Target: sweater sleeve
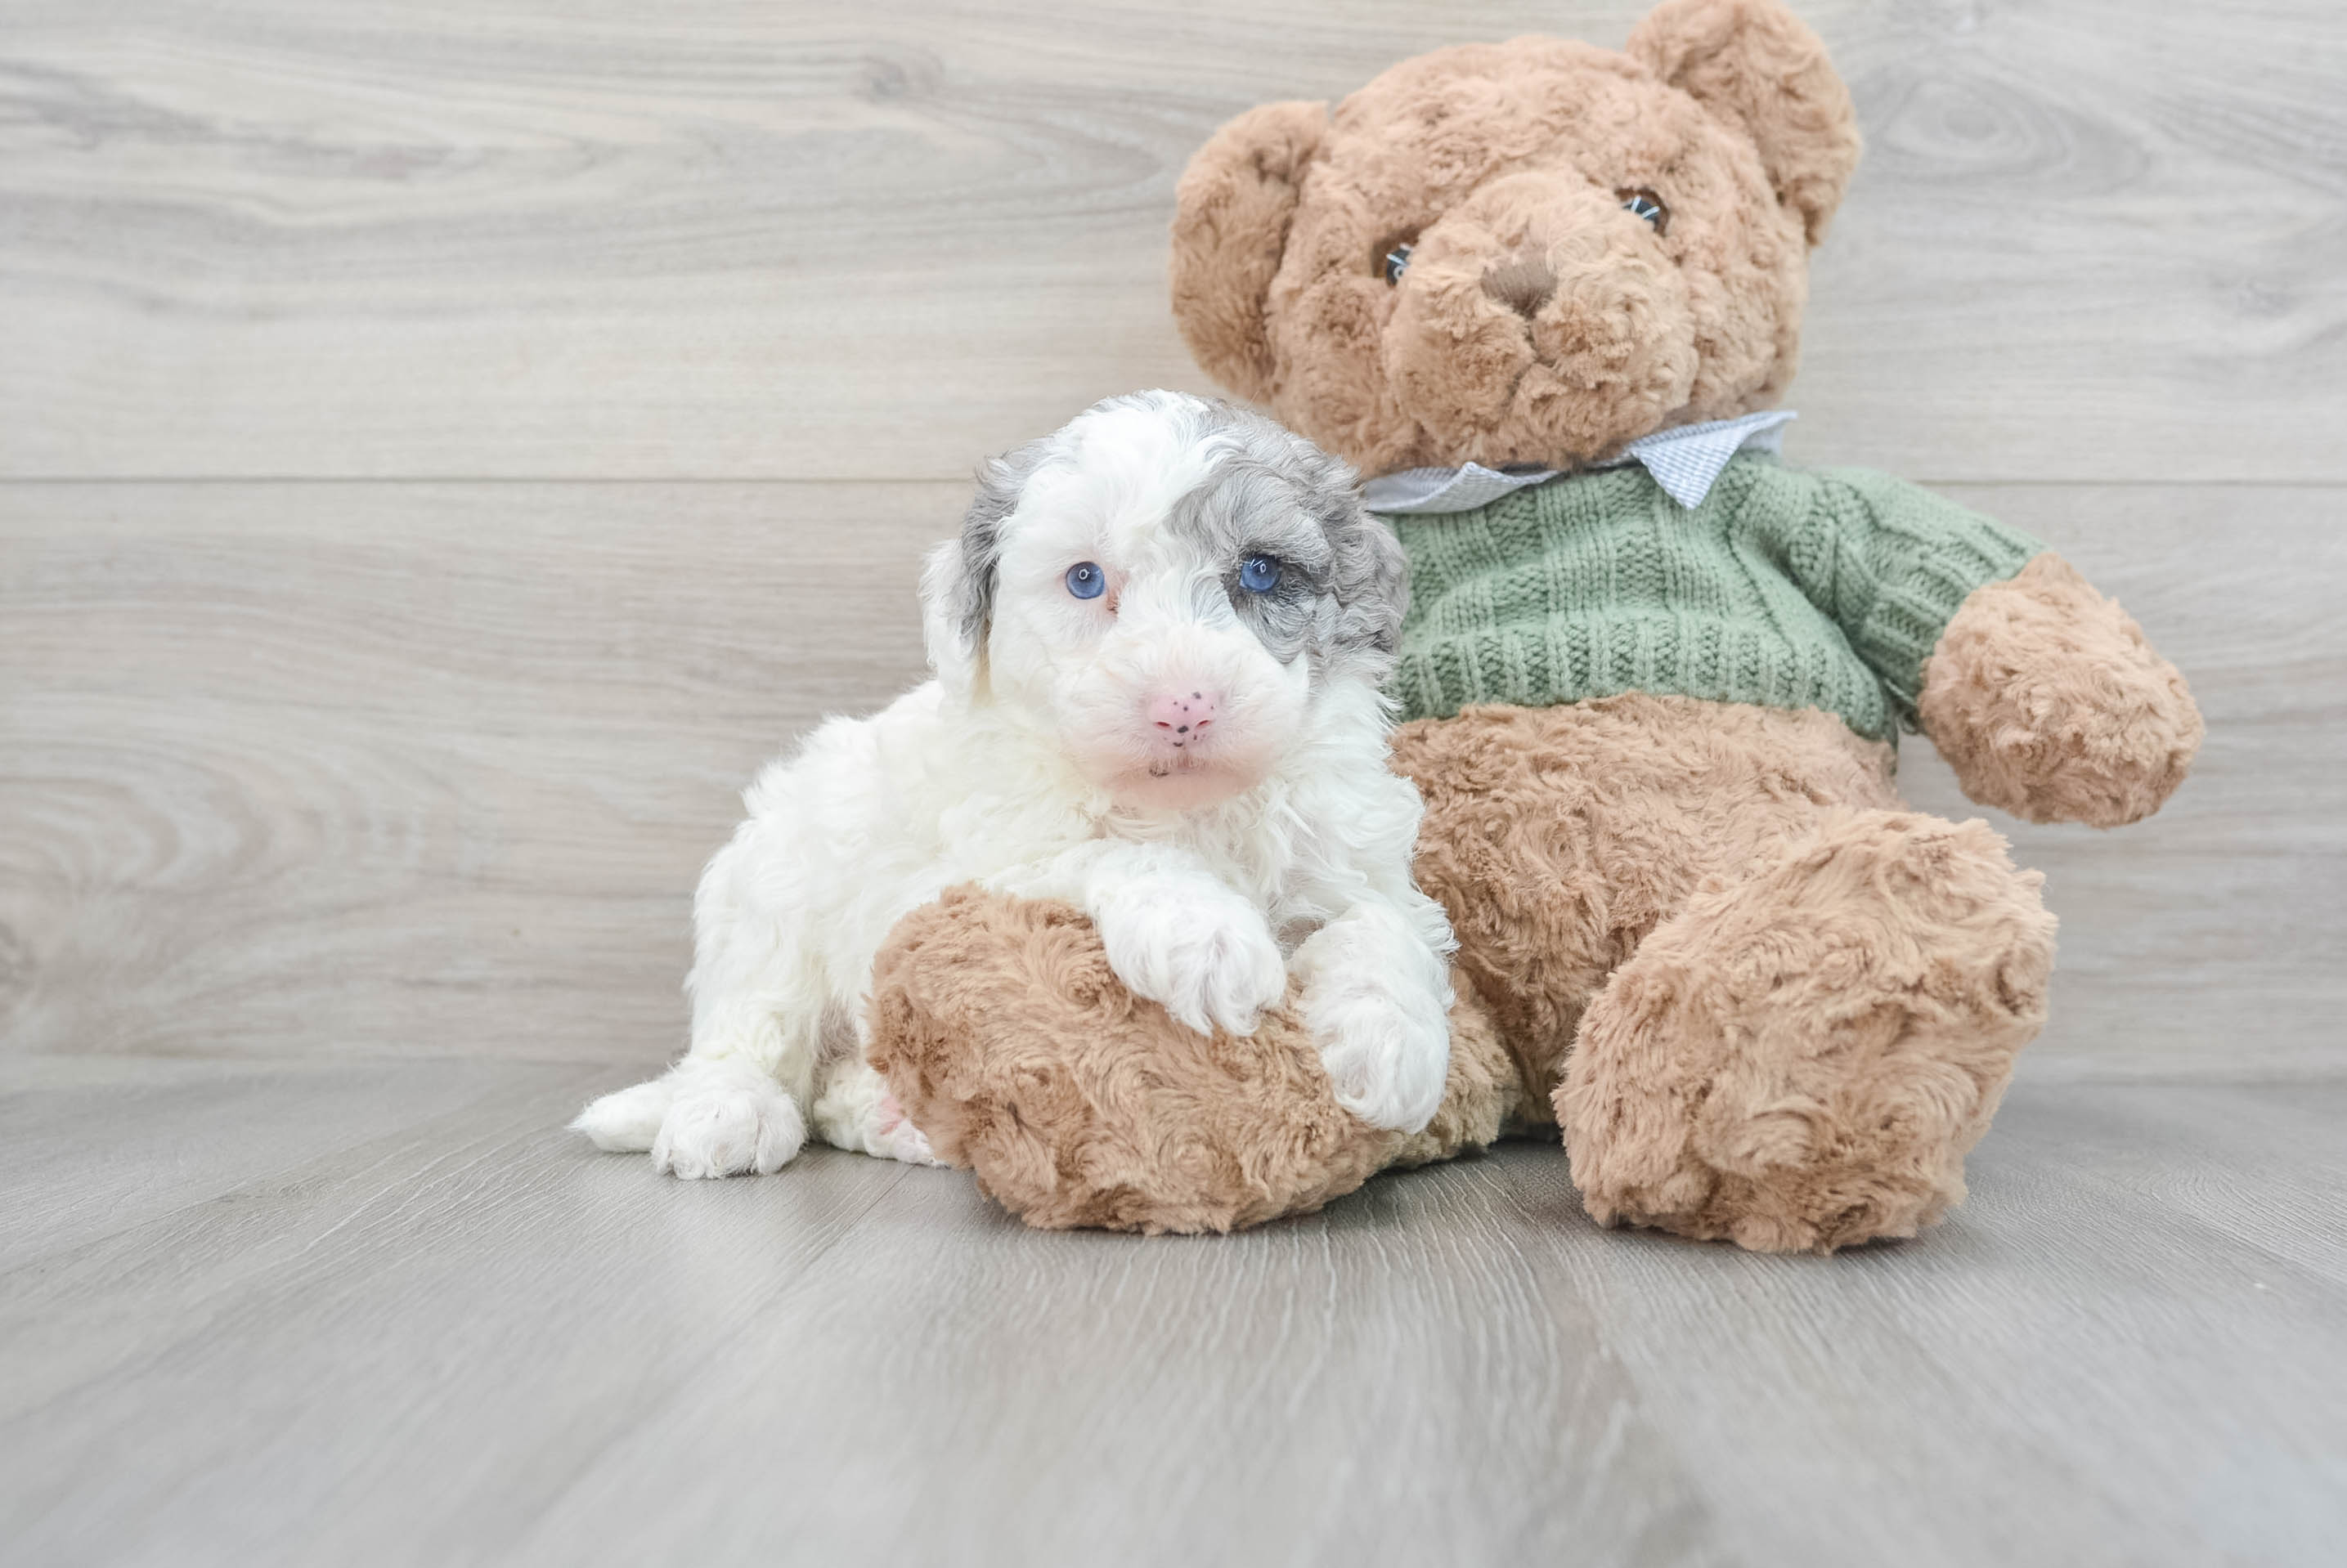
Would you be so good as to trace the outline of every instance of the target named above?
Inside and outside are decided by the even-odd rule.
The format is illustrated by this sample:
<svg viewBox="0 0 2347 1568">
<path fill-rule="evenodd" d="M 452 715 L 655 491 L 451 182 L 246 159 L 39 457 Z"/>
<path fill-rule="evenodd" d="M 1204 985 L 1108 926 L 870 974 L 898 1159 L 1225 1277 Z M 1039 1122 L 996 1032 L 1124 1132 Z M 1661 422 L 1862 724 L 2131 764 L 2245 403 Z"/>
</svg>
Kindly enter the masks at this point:
<svg viewBox="0 0 2347 1568">
<path fill-rule="evenodd" d="M 1787 562 L 1805 595 L 1839 625 L 1860 659 L 1881 678 L 1905 726 L 1914 728 L 1923 667 L 1961 604 L 1978 587 L 2015 575 L 2045 546 L 2028 535 L 1890 475 L 1860 468 L 1816 471 L 1809 518 Z"/>
</svg>

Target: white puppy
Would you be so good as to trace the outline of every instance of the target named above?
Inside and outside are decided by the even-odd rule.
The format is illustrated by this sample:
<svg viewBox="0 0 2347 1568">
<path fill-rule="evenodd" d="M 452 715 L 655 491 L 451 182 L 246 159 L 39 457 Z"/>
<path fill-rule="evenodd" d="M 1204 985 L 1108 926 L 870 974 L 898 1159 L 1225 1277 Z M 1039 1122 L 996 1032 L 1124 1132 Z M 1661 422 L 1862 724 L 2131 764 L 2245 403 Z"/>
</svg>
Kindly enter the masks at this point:
<svg viewBox="0 0 2347 1568">
<path fill-rule="evenodd" d="M 651 1150 L 656 1167 L 684 1177 L 775 1171 L 801 1148 L 808 1121 L 829 1144 L 914 1161 L 931 1156 L 864 1055 L 874 956 L 897 920 L 958 882 L 1071 901 L 1089 913 L 1122 980 L 1192 1028 L 1248 1033 L 1296 974 L 1304 1013 L 1341 1104 L 1374 1125 L 1417 1130 L 1435 1113 L 1447 1078 L 1450 931 L 1442 911 L 1409 880 L 1420 801 L 1387 767 L 1389 710 L 1381 696 L 1407 602 L 1405 563 L 1390 532 L 1358 510 L 1349 469 L 1266 419 L 1186 395 L 1151 392 L 1111 400 L 986 469 L 959 537 L 931 553 L 922 585 L 932 679 L 867 720 L 828 720 L 794 758 L 769 764 L 745 796 L 750 817 L 709 865 L 698 889 L 690 1052 L 664 1077 L 595 1100 L 573 1124 L 606 1150 Z"/>
</svg>

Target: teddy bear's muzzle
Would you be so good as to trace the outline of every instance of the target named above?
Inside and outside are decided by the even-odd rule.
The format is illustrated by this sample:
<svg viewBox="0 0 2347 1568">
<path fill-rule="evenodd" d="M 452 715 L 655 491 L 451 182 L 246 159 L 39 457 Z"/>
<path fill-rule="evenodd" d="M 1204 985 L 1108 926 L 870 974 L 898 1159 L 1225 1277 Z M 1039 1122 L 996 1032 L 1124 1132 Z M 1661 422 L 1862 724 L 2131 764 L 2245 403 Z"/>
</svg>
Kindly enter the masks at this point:
<svg viewBox="0 0 2347 1568">
<path fill-rule="evenodd" d="M 1694 316 L 1683 275 L 1662 250 L 1654 228 L 1608 190 L 1580 184 L 1560 191 L 1553 173 L 1529 173 L 1494 181 L 1417 236 L 1408 267 L 1399 273 L 1382 347 L 1396 399 L 1442 448 L 1484 463 L 1573 463 L 1601 455 L 1651 430 L 1688 400 L 1697 368 Z"/>
</svg>

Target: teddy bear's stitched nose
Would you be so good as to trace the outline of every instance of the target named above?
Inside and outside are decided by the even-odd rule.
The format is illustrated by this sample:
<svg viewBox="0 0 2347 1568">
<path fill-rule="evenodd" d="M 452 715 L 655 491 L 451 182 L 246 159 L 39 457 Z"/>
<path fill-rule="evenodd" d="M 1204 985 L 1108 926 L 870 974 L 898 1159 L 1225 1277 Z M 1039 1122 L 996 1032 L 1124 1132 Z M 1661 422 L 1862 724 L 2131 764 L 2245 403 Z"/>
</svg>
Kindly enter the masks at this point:
<svg viewBox="0 0 2347 1568">
<path fill-rule="evenodd" d="M 1559 281 L 1555 273 L 1543 260 L 1522 257 L 1487 269 L 1481 280 L 1485 290 L 1517 312 L 1528 318 L 1535 314 L 1553 296 Z"/>
</svg>

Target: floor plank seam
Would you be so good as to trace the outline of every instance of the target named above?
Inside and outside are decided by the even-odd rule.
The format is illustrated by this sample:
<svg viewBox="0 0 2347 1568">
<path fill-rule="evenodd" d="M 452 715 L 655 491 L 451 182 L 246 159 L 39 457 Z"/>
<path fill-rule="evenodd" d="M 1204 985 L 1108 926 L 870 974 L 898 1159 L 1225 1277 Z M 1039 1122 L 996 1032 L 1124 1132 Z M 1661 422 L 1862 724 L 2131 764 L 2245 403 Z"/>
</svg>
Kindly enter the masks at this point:
<svg viewBox="0 0 2347 1568">
<path fill-rule="evenodd" d="M 636 1429 L 648 1425 L 660 1411 L 674 1407 L 707 1367 L 712 1365 L 780 1305 L 814 1288 L 812 1267 L 847 1239 L 865 1217 L 898 1188 L 915 1169 L 900 1164 L 889 1180 L 864 1204 L 835 1222 L 831 1237 L 797 1261 L 793 1275 L 764 1300 L 731 1331 L 720 1337 L 671 1377 L 661 1396 L 640 1411 L 630 1427 L 614 1431 L 608 1439 L 580 1457 L 560 1486 L 545 1495 L 539 1506 L 512 1532 L 509 1541 L 526 1537 L 546 1518 L 558 1512 L 611 1448 Z"/>
</svg>

